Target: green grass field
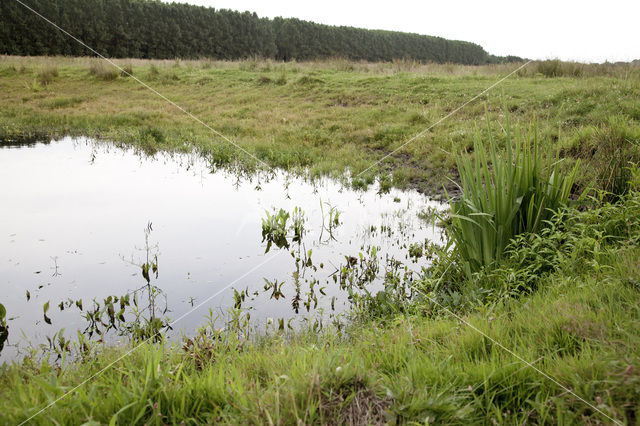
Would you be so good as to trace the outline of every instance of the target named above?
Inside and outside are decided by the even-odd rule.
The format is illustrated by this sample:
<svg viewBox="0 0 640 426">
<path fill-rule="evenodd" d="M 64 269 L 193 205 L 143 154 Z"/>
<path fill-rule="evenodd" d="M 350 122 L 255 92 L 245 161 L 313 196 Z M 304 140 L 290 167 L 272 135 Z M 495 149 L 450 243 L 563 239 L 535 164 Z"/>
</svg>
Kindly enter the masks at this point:
<svg viewBox="0 0 640 426">
<path fill-rule="evenodd" d="M 118 64 L 271 166 L 297 170 L 308 169 L 313 174 L 341 176 L 348 169 L 355 175 L 519 66 L 514 64 L 476 67 L 452 65 L 423 65 L 406 61 L 382 64 L 355 63 L 341 60 L 304 63 L 180 61 L 117 60 Z M 400 187 L 414 187 L 430 193 L 440 190 L 454 168 L 456 153 L 472 149 L 476 124 L 484 127 L 485 107 L 491 120 L 503 122 L 506 113 L 526 128 L 535 117 L 545 152 L 560 151 L 569 160 L 586 156 L 595 163 L 580 177 L 582 186 L 595 177 L 594 170 L 605 166 L 597 154 L 600 139 L 638 139 L 640 115 L 640 69 L 626 66 L 584 66 L 563 71 L 544 64 L 531 64 L 367 173 L 364 177 L 393 172 L 393 183 Z M 96 59 L 0 57 L 0 139 L 30 135 L 41 136 L 84 135 L 139 145 L 147 151 L 197 149 L 217 164 L 253 160 L 132 79 L 120 76 L 116 69 Z M 551 75 L 566 73 L 568 77 L 546 77 L 541 72 Z"/>
<path fill-rule="evenodd" d="M 29 419 L 32 424 L 496 424 L 636 424 L 640 415 L 640 168 L 640 74 L 637 68 L 619 65 L 587 66 L 552 62 L 534 63 L 393 156 L 365 178 L 392 173 L 394 185 L 415 187 L 432 194 L 456 174 L 456 154 L 467 153 L 474 158 L 474 136 L 488 137 L 487 117 L 499 152 L 504 152 L 506 115 L 513 125 L 527 131 L 535 118 L 542 156 L 562 158 L 561 172 L 581 161 L 573 195 L 592 185 L 587 198 L 551 217 L 539 232 L 516 235 L 496 261 L 467 273 L 456 254 L 436 254 L 433 266 L 411 284 L 417 295 L 410 301 L 394 299 L 393 289 L 356 309 L 347 328 L 251 335 L 238 322 L 221 332 L 206 323 L 196 336 L 176 344 L 126 342 L 119 346 L 75 344 L 66 361 L 42 361 L 38 353 L 0 368 L 0 424 L 15 424 Z M 511 71 L 515 66 L 422 65 L 404 61 L 379 65 L 338 61 L 299 63 L 123 60 L 118 63 L 271 166 L 325 175 L 356 174 Z M 237 150 L 137 83 L 90 59 L 1 57 L 0 62 L 0 125 L 3 139 L 87 135 L 138 146 L 145 151 L 194 149 L 209 157 L 213 165 L 250 164 Z"/>
</svg>

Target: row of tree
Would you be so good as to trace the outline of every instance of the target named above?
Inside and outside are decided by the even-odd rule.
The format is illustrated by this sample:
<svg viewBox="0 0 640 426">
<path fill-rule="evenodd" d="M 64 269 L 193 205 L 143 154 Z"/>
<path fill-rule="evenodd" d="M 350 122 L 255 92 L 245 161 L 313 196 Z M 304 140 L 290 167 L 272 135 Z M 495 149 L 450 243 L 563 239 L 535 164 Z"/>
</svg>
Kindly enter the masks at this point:
<svg viewBox="0 0 640 426">
<path fill-rule="evenodd" d="M 252 57 L 261 57 L 282 60 L 302 60 L 331 57 L 343 57 L 355 60 L 382 61 L 405 58 L 423 61 L 479 64 L 515 59 L 490 56 L 482 47 L 472 43 L 409 33 L 330 26 L 294 19 L 276 18 L 272 20 L 258 17 L 255 13 L 230 11 L 176 3 L 169 4 L 151 0 L 21 0 L 30 7 L 99 52 L 110 57 L 161 58 L 197 58 L 238 59 Z M 0 5 L 0 53 L 14 55 L 63 55 L 82 56 L 90 54 L 88 50 L 14 0 L 1 0 Z"/>
</svg>

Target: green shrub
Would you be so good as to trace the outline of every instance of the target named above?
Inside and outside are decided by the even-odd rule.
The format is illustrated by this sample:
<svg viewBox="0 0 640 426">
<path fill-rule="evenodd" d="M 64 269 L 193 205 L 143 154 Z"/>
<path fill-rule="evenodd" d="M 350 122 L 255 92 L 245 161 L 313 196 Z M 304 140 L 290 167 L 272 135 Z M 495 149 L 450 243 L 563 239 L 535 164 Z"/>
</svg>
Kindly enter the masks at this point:
<svg viewBox="0 0 640 426">
<path fill-rule="evenodd" d="M 557 208 L 566 204 L 576 175 L 579 163 L 565 176 L 558 171 L 558 161 L 551 163 L 542 158 L 538 149 L 537 131 L 534 126 L 531 137 L 522 137 L 518 129 L 513 141 L 507 118 L 506 135 L 506 157 L 497 155 L 496 145 L 489 125 L 489 146 L 488 153 L 477 131 L 474 144 L 475 163 L 467 156 L 456 158 L 461 182 L 461 198 L 457 200 L 449 199 L 451 210 L 451 224 L 446 230 L 464 264 L 463 269 L 469 274 L 489 265 L 502 258 L 505 248 L 513 237 L 525 232 L 537 233 Z"/>
</svg>

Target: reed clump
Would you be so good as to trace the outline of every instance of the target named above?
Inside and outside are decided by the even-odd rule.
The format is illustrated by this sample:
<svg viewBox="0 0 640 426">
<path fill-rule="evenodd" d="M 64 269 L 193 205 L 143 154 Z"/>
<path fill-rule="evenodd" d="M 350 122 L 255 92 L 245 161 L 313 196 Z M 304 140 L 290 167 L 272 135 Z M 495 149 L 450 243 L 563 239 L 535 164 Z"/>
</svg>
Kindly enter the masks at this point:
<svg viewBox="0 0 640 426">
<path fill-rule="evenodd" d="M 480 132 L 476 132 L 474 144 L 475 162 L 467 155 L 457 157 L 457 166 L 460 177 L 461 197 L 457 200 L 449 199 L 451 210 L 451 222 L 447 232 L 461 258 L 463 269 L 468 275 L 500 260 L 509 242 L 518 234 L 539 232 L 556 210 L 567 203 L 577 174 L 579 162 L 566 175 L 559 170 L 559 159 L 552 162 L 541 157 L 535 123 L 528 137 L 524 137 L 518 129 L 513 136 L 507 117 L 506 134 L 506 153 L 499 156 L 490 125 L 487 124 L 489 132 L 488 150 L 480 136 Z"/>
</svg>

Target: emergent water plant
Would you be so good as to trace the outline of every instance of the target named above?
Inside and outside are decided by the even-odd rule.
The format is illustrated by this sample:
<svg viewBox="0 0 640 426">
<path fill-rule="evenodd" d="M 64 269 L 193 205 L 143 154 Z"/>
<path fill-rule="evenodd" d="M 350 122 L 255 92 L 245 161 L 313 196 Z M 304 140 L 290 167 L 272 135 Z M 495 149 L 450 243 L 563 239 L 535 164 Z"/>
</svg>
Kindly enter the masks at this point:
<svg viewBox="0 0 640 426">
<path fill-rule="evenodd" d="M 279 249 L 285 248 L 289 250 L 290 244 L 289 237 L 292 243 L 297 243 L 299 247 L 302 243 L 305 232 L 306 217 L 304 211 L 299 207 L 295 207 L 292 213 L 287 212 L 281 208 L 277 213 L 272 214 L 265 210 L 266 218 L 262 218 L 262 242 L 267 242 L 265 253 L 269 252 L 273 243 Z M 292 223 L 288 226 L 288 222 L 291 217 Z"/>
<path fill-rule="evenodd" d="M 3 304 L 0 304 L 0 352 L 1 352 L 4 346 L 4 344 L 8 338 L 8 326 L 6 322 L 6 310 Z"/>
<path fill-rule="evenodd" d="M 489 146 L 487 150 L 480 136 L 480 131 L 476 131 L 474 144 L 475 162 L 468 156 L 459 156 L 456 161 L 461 183 L 461 195 L 459 201 L 448 197 L 451 208 L 451 223 L 447 230 L 449 237 L 462 261 L 462 267 L 468 275 L 502 258 L 505 248 L 513 237 L 526 232 L 535 233 L 542 229 L 555 210 L 567 203 L 577 173 L 579 162 L 565 175 L 559 169 L 559 160 L 556 155 L 555 161 L 546 160 L 540 155 L 535 122 L 528 134 L 522 135 L 517 127 L 513 138 L 508 117 L 505 128 L 506 138 L 506 155 L 499 156 L 488 119 Z"/>
</svg>

